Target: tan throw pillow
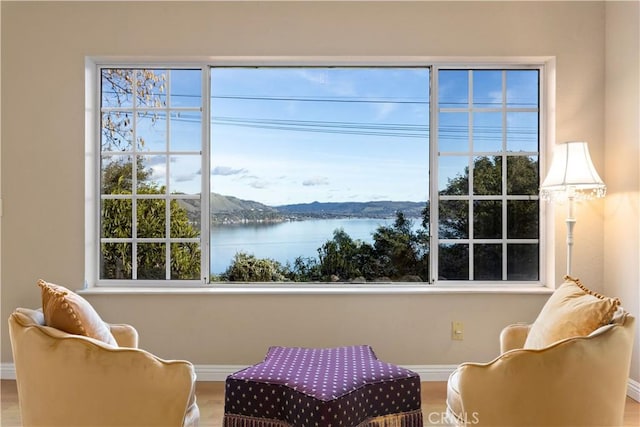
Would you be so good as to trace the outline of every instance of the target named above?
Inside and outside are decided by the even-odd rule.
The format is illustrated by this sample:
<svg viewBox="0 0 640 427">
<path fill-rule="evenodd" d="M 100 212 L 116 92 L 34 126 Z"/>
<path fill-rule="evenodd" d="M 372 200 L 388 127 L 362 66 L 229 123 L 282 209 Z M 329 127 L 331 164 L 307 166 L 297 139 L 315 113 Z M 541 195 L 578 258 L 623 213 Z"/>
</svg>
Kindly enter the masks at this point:
<svg viewBox="0 0 640 427">
<path fill-rule="evenodd" d="M 579 336 L 586 336 L 598 328 L 611 322 L 613 315 L 621 302 L 617 299 L 603 296 L 584 287 L 579 280 L 565 275 L 565 281 L 551 296 L 542 309 L 535 321 L 532 325 L 526 341 L 523 348 L 540 349 L 562 339 Z"/>
<path fill-rule="evenodd" d="M 87 336 L 117 347 L 117 342 L 111 333 L 109 328 L 88 301 L 79 295 L 62 286 L 39 280 L 37 285 L 41 288 L 42 294 L 42 308 L 46 325 L 63 331 L 72 334 Z"/>
</svg>

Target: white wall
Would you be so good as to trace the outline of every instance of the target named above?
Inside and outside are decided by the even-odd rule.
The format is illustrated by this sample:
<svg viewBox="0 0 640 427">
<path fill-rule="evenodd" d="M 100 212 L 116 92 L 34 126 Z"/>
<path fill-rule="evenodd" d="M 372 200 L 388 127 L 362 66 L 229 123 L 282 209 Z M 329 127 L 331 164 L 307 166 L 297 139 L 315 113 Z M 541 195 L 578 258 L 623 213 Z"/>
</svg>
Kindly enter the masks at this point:
<svg viewBox="0 0 640 427">
<path fill-rule="evenodd" d="M 2 317 L 17 306 L 35 307 L 41 303 L 35 282 L 40 277 L 77 289 L 84 280 L 84 62 L 86 56 L 331 56 L 341 58 L 353 56 L 554 56 L 557 60 L 556 140 L 583 139 L 589 141 L 596 168 L 604 170 L 605 7 L 603 2 L 313 2 L 68 2 L 2 2 L 2 138 L 2 191 L 5 203 L 2 243 Z M 497 355 L 499 329 L 514 321 L 532 321 L 547 297 L 543 294 L 468 294 L 370 295 L 104 295 L 88 297 L 107 321 L 132 323 L 139 329 L 143 347 L 164 357 L 185 358 L 199 364 L 250 364 L 262 359 L 268 345 L 332 345 L 366 343 L 373 345 L 380 357 L 399 364 L 452 364 L 468 360 L 487 360 Z M 604 255 L 603 201 L 594 201 L 579 210 L 573 272 L 596 290 L 603 291 Z M 557 210 L 555 265 L 564 266 L 564 211 Z M 450 320 L 465 321 L 465 342 L 450 341 Z M 11 361 L 6 322 L 2 322 L 2 362 Z"/>
</svg>

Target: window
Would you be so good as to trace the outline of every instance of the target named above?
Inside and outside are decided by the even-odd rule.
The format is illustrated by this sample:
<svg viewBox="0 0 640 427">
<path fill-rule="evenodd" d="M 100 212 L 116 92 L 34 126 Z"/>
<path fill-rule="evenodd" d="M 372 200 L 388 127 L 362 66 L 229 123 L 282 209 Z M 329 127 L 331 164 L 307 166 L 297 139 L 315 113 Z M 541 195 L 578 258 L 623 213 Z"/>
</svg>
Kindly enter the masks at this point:
<svg viewBox="0 0 640 427">
<path fill-rule="evenodd" d="M 102 68 L 100 74 L 101 82 L 100 199 L 101 203 L 100 226 L 100 280 L 180 280 L 199 279 L 201 275 L 201 227 L 197 218 L 200 213 L 202 186 L 184 176 L 185 171 L 201 171 L 203 145 L 201 70 Z"/>
<path fill-rule="evenodd" d="M 438 225 L 437 267 L 439 280 L 534 281 L 539 280 L 539 203 L 537 194 L 539 185 L 539 70 L 469 70 L 441 69 L 438 74 L 437 141 L 438 203 L 434 204 L 437 211 Z"/>
<path fill-rule="evenodd" d="M 474 68 L 427 66 L 370 67 L 261 67 L 217 66 L 153 68 L 100 65 L 100 133 L 99 283 L 134 283 L 315 282 L 357 283 L 402 282 L 443 283 L 537 283 L 540 278 L 540 216 L 537 192 L 539 184 L 541 66 Z"/>
</svg>

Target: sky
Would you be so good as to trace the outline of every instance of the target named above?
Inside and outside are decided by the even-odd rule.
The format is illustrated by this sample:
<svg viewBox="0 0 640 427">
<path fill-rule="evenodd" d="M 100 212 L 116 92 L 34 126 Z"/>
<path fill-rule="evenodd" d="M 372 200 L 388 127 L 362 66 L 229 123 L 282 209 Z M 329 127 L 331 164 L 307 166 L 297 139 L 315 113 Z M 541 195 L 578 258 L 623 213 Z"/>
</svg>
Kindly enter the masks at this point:
<svg viewBox="0 0 640 427">
<path fill-rule="evenodd" d="M 298 203 L 390 200 L 423 202 L 428 200 L 429 176 L 429 106 L 430 90 L 429 67 L 388 68 L 259 68 L 215 67 L 211 69 L 210 130 L 211 191 L 273 206 Z M 469 152 L 485 155 L 503 150 L 533 152 L 538 151 L 537 126 L 537 71 L 508 71 L 504 80 L 502 72 L 494 70 L 474 71 L 472 79 L 465 70 L 444 70 L 439 73 L 439 138 L 438 176 L 441 190 L 449 179 L 461 174 L 469 163 Z M 172 70 L 167 85 L 172 112 L 168 127 L 164 115 L 138 114 L 136 133 L 145 140 L 145 151 L 164 151 L 168 140 L 171 156 L 151 154 L 144 158 L 144 165 L 154 171 L 150 179 L 160 185 L 168 183 L 171 192 L 199 194 L 201 186 L 201 76 L 199 70 Z M 503 100 L 510 111 L 503 115 Z M 468 109 L 471 100 L 474 111 Z"/>
<path fill-rule="evenodd" d="M 425 68 L 271 68 L 213 68 L 211 76 L 211 139 L 212 191 L 275 206 L 294 203 L 393 200 L 426 201 L 428 191 L 428 134 L 429 70 Z"/>
</svg>

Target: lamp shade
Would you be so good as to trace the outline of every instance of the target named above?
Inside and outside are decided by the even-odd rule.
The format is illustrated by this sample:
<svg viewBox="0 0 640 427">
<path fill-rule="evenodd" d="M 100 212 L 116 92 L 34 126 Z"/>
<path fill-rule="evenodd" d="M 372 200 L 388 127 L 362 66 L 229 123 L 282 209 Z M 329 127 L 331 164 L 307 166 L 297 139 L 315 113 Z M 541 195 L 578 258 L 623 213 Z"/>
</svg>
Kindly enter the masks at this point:
<svg viewBox="0 0 640 427">
<path fill-rule="evenodd" d="M 551 197 L 552 193 L 565 192 L 574 192 L 579 193 L 591 190 L 591 195 L 598 197 L 603 197 L 606 191 L 606 187 L 596 170 L 590 156 L 587 143 L 580 141 L 571 141 L 562 143 L 556 145 L 554 149 L 552 163 L 548 173 L 541 186 L 541 196 Z"/>
</svg>

